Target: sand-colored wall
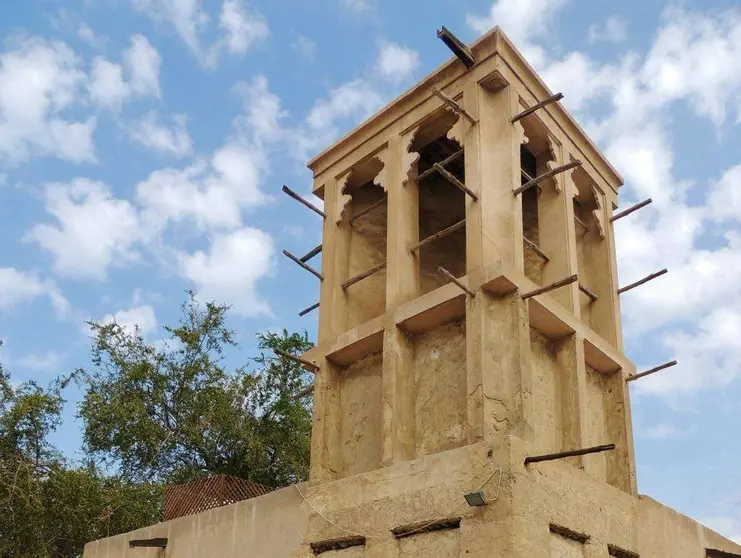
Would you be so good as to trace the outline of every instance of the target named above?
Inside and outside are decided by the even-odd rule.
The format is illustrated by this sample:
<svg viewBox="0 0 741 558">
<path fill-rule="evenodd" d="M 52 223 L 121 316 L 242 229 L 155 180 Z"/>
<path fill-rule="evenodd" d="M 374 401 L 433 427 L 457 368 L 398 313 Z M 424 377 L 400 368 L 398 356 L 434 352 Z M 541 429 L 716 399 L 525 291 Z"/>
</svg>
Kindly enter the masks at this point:
<svg viewBox="0 0 741 558">
<path fill-rule="evenodd" d="M 530 327 L 530 339 L 532 388 L 534 440 L 534 447 L 545 453 L 561 451 L 563 443 L 563 422 L 561 398 L 563 372 L 558 362 L 556 352 L 551 341 L 534 329 Z"/>
<path fill-rule="evenodd" d="M 345 371 L 340 386 L 340 400 L 341 423 L 340 439 L 343 470 L 339 476 L 348 476 L 368 471 L 380 467 L 381 457 L 382 410 L 381 386 L 382 353 L 374 353 L 352 364 Z"/>
<path fill-rule="evenodd" d="M 289 487 L 263 496 L 195 515 L 180 518 L 128 533 L 88 543 L 85 547 L 83 558 L 197 558 L 290 557 L 301 547 L 308 522 L 308 514 L 296 487 Z M 168 537 L 168 544 L 164 552 L 155 549 L 129 548 L 129 540 L 156 538 L 154 537 Z"/>
<path fill-rule="evenodd" d="M 416 455 L 421 456 L 458 447 L 466 442 L 467 406 L 466 379 L 466 353 L 465 320 L 457 320 L 438 327 L 413 340 L 414 351 L 413 368 L 415 395 L 414 404 Z"/>
</svg>

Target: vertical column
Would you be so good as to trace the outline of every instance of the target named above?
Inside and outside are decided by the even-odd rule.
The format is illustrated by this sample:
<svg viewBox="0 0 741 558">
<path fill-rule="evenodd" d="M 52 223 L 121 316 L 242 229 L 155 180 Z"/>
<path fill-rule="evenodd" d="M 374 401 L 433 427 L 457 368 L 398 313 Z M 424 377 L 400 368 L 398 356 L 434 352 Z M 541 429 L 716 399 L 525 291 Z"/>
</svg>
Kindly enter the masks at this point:
<svg viewBox="0 0 741 558">
<path fill-rule="evenodd" d="M 606 454 L 607 463 L 606 478 L 607 482 L 633 495 L 637 495 L 637 484 L 631 415 L 630 410 L 630 395 L 628 385 L 624 378 L 624 371 L 618 371 L 605 378 L 604 405 L 605 427 L 609 441 L 616 444 L 616 449 Z"/>
<path fill-rule="evenodd" d="M 474 276 L 476 271 L 500 260 L 508 269 L 521 269 L 523 264 L 522 217 L 519 202 L 512 193 L 519 181 L 519 152 L 523 129 L 509 121 L 517 107 L 517 94 L 511 86 L 492 92 L 475 84 L 475 96 L 469 92 L 465 99 L 477 99 L 478 103 L 471 107 L 466 103 L 466 109 L 478 116 L 477 140 L 466 137 L 466 180 L 476 184 L 480 200 L 467 207 L 467 264 L 472 284 L 477 284 L 480 278 Z M 481 439 L 500 441 L 502 436 L 510 433 L 525 437 L 529 436 L 529 376 L 527 372 L 529 345 L 529 328 L 525 304 L 517 293 L 502 297 L 494 297 L 480 291 L 473 299 L 469 299 L 467 309 L 467 349 L 469 442 Z"/>
<path fill-rule="evenodd" d="M 587 392 L 583 337 L 574 334 L 560 342 L 557 359 L 562 376 L 559 380 L 562 428 L 562 448 L 566 450 L 582 448 L 588 445 L 587 430 L 589 426 L 586 421 L 587 415 L 585 411 L 588 394 Z M 570 463 L 584 468 L 588 473 L 592 469 L 588 459 L 584 456 L 569 458 Z"/>
<path fill-rule="evenodd" d="M 615 346 L 620 353 L 624 351 L 623 342 L 621 315 L 620 298 L 617 292 L 619 287 L 618 276 L 614 226 L 610 221 L 612 214 L 612 209 L 616 204 L 616 195 L 609 188 L 605 197 L 605 206 L 604 210 L 605 216 L 605 240 L 608 244 L 609 258 L 608 264 L 610 268 L 610 289 L 609 296 L 612 306 L 615 334 Z"/>
<path fill-rule="evenodd" d="M 320 345 L 329 344 L 341 331 L 342 323 L 335 317 L 339 314 L 346 315 L 346 307 L 340 283 L 347 268 L 347 245 L 350 233 L 337 226 L 339 185 L 336 179 L 332 178 L 325 183 L 325 217 L 323 229 L 322 273 L 324 277 L 321 285 L 318 341 Z M 339 383 L 339 370 L 325 358 L 320 362 L 321 368 L 315 375 L 313 423 L 311 445 L 311 463 L 310 478 L 312 482 L 324 482 L 333 479 L 340 470 L 340 465 L 336 462 L 338 453 L 339 411 L 340 400 Z"/>
<path fill-rule="evenodd" d="M 539 212 L 540 246 L 551 259 L 543 268 L 542 284 L 548 284 L 557 281 L 577 272 L 576 267 L 575 238 L 570 236 L 573 232 L 573 206 L 568 191 L 564 186 L 567 177 L 558 174 L 553 180 L 544 183 L 539 196 Z M 556 289 L 549 294 L 566 308 L 570 310 L 578 305 L 578 286 L 574 284 L 565 288 Z M 537 171 L 538 176 L 564 163 L 562 145 L 549 136 L 548 140 L 554 160 L 545 165 L 539 161 Z"/>
<path fill-rule="evenodd" d="M 388 197 L 388 217 L 386 287 L 386 303 L 387 309 L 385 321 L 382 382 L 383 422 L 382 462 L 384 466 L 414 458 L 414 387 L 412 370 L 413 348 L 405 334 L 396 327 L 394 311 L 398 306 L 417 297 L 419 292 L 419 266 L 409 247 L 417 242 L 419 237 L 418 192 L 416 184 L 411 180 L 407 181 L 410 166 L 414 162 L 407 154 L 407 148 L 414 134 L 410 133 L 403 136 L 394 135 L 389 142 L 384 159 L 384 184 Z"/>
<path fill-rule="evenodd" d="M 563 201 L 565 205 L 566 229 L 567 263 L 568 267 L 567 271 L 567 275 L 578 274 L 579 267 L 578 260 L 578 253 L 576 235 L 577 235 L 574 209 L 573 198 L 577 191 L 576 186 L 573 180 L 572 171 L 568 171 L 561 176 L 563 187 Z M 581 315 L 581 311 L 579 301 L 579 292 L 578 283 L 572 283 L 571 285 L 559 290 L 568 292 L 571 305 L 566 308 L 571 310 L 578 319 Z M 561 151 L 563 156 L 561 160 L 562 164 L 568 163 L 568 151 L 562 147 Z"/>
</svg>

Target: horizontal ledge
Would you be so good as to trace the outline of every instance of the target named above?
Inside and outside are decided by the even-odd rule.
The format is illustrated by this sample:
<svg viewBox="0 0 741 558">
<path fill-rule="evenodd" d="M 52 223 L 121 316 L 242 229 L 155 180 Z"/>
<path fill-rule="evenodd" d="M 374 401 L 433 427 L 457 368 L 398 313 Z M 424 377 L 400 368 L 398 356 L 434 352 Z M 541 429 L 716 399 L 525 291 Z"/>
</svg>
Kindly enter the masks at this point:
<svg viewBox="0 0 741 558">
<path fill-rule="evenodd" d="M 395 322 L 398 328 L 407 333 L 419 334 L 464 316 L 466 312 L 466 294 L 462 292 L 456 284 L 448 283 L 403 305 L 397 310 Z"/>
<path fill-rule="evenodd" d="M 383 350 L 384 321 L 383 316 L 379 316 L 340 335 L 329 349 L 326 358 L 335 365 L 342 366 L 348 366 L 369 355 Z"/>
</svg>

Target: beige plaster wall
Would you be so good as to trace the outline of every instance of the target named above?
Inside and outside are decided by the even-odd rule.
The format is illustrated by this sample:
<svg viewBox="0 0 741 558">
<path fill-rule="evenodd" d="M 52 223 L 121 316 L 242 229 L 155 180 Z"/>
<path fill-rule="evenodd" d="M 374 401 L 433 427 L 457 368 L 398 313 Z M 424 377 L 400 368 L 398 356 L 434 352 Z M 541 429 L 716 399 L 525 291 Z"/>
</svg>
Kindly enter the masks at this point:
<svg viewBox="0 0 741 558">
<path fill-rule="evenodd" d="M 436 328 L 413 339 L 414 355 L 412 367 L 414 378 L 415 451 L 417 457 L 457 447 L 466 443 L 467 405 L 466 380 L 466 351 L 465 320 L 459 319 Z"/>
<path fill-rule="evenodd" d="M 534 441 L 534 447 L 546 454 L 562 450 L 563 430 L 562 401 L 561 395 L 563 371 L 551 342 L 534 328 L 530 328 L 530 349 L 531 355 L 532 393 Z"/>
<path fill-rule="evenodd" d="M 263 496 L 195 515 L 188 516 L 117 536 L 88 543 L 85 547 L 83 558 L 200 558 L 285 557 L 292 556 L 301 546 L 308 521 L 308 515 L 302 504 L 302 500 L 295 487 L 289 487 Z M 168 544 L 165 552 L 153 549 L 129 549 L 128 542 L 133 539 L 147 539 L 157 537 L 168 537 Z"/>
<path fill-rule="evenodd" d="M 350 229 L 349 256 L 347 278 L 351 278 L 366 271 L 386 259 L 387 233 L 387 211 L 385 206 L 377 208 L 354 221 Z M 385 310 L 386 272 L 382 270 L 351 286 L 346 290 L 348 313 L 348 328 L 354 327 L 382 314 Z M 357 190 L 352 196 L 350 214 L 357 213 L 383 197 L 384 193 L 382 187 L 372 184 L 368 184 Z"/>
<path fill-rule="evenodd" d="M 398 554 L 399 558 L 415 558 L 424 556 L 442 558 L 458 558 L 460 555 L 460 529 L 449 529 L 451 530 L 437 531 L 415 535 L 402 539 L 398 542 L 399 552 Z"/>
<path fill-rule="evenodd" d="M 382 404 L 381 394 L 382 382 L 382 353 L 374 353 L 352 364 L 344 371 L 340 387 L 340 406 L 341 420 L 340 441 L 343 470 L 339 476 L 347 476 L 369 471 L 381 465 Z"/>
</svg>

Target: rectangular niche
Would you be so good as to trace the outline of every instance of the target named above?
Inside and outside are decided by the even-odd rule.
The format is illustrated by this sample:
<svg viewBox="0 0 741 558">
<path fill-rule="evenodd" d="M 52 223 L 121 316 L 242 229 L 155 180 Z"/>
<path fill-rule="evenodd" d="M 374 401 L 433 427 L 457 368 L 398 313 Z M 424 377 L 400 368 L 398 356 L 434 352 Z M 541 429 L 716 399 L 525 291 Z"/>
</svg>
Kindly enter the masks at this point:
<svg viewBox="0 0 741 558">
<path fill-rule="evenodd" d="M 466 339 L 465 318 L 460 318 L 437 327 L 421 335 L 411 336 L 414 354 L 413 363 L 414 391 L 415 442 L 415 457 L 429 455 L 461 446 L 467 444 L 467 398 Z"/>
<path fill-rule="evenodd" d="M 532 389 L 534 442 L 538 452 L 547 453 L 557 452 L 563 450 L 564 425 L 562 407 L 562 394 L 565 382 L 563 367 L 559 359 L 560 341 L 547 338 L 538 331 L 530 327 L 530 343 L 532 370 L 531 389 Z"/>
<path fill-rule="evenodd" d="M 614 346 L 616 342 L 615 322 L 613 302 L 612 267 L 608 242 L 605 236 L 604 194 L 598 190 L 588 174 L 581 168 L 572 173 L 576 189 L 573 201 L 576 235 L 578 270 L 580 289 L 581 320 Z"/>
<path fill-rule="evenodd" d="M 585 554 L 584 543 L 569 537 L 565 536 L 551 530 L 550 535 L 550 554 L 551 558 L 584 558 Z"/>
<path fill-rule="evenodd" d="M 385 263 L 387 247 L 387 211 L 386 194 L 382 186 L 374 182 L 384 165 L 376 156 L 354 166 L 345 183 L 342 194 L 351 196 L 342 213 L 342 225 L 349 234 L 349 241 L 347 245 L 347 266 L 346 279 L 351 280 Z M 347 328 L 352 328 L 384 313 L 386 302 L 386 275 L 385 268 L 381 268 L 353 284 L 342 287 L 346 297 L 348 316 Z"/>
<path fill-rule="evenodd" d="M 542 182 L 537 186 L 528 189 L 521 194 L 524 275 L 537 284 L 544 285 L 563 278 L 568 273 L 566 233 L 566 212 L 558 176 Z M 521 184 L 525 184 L 532 179 L 545 173 L 551 169 L 558 146 L 555 139 L 550 136 L 547 129 L 535 114 L 520 120 L 524 133 L 524 144 L 520 149 Z M 570 307 L 568 290 L 555 290 L 550 295 L 566 307 Z"/>
<path fill-rule="evenodd" d="M 449 282 L 437 269 L 440 265 L 458 278 L 466 274 L 466 234 L 465 230 L 466 194 L 433 168 L 437 162 L 461 183 L 465 184 L 465 156 L 463 148 L 454 140 L 449 138 L 447 134 L 460 117 L 448 111 L 442 111 L 421 125 L 408 151 L 418 153 L 417 170 L 418 203 L 419 239 L 423 241 L 453 226 L 459 226 L 454 231 L 421 246 L 417 252 L 420 274 L 420 294 L 425 294 Z"/>
<path fill-rule="evenodd" d="M 380 468 L 383 424 L 382 419 L 382 351 L 369 355 L 351 364 L 345 368 L 339 380 L 340 392 L 339 402 L 340 416 L 340 453 L 343 465 L 342 478 Z"/>
<path fill-rule="evenodd" d="M 586 365 L 586 395 L 587 399 L 585 407 L 586 416 L 585 425 L 588 430 L 585 437 L 584 445 L 592 446 L 610 443 L 607 434 L 605 419 L 606 404 L 605 391 L 607 387 L 605 381 L 607 376 Z M 607 452 L 592 455 L 584 458 L 591 461 L 590 471 L 597 478 L 604 481 L 606 477 L 607 460 Z"/>
</svg>

